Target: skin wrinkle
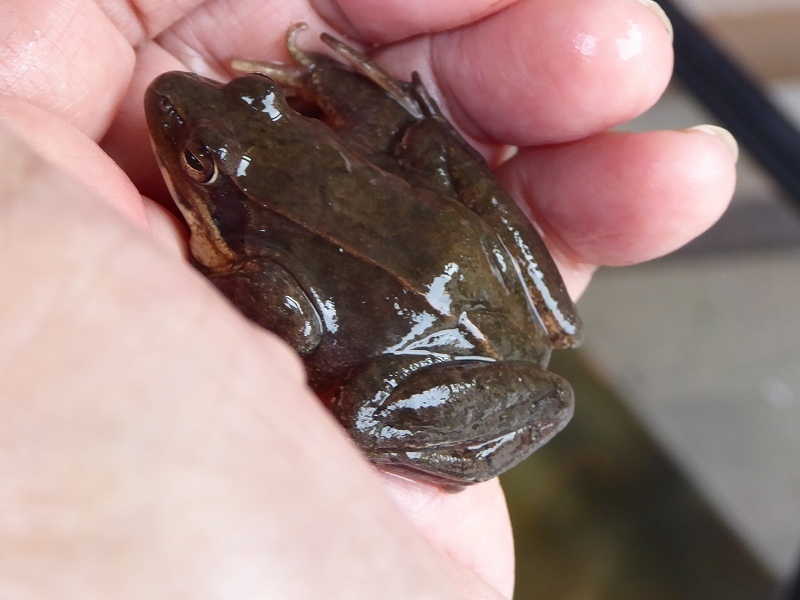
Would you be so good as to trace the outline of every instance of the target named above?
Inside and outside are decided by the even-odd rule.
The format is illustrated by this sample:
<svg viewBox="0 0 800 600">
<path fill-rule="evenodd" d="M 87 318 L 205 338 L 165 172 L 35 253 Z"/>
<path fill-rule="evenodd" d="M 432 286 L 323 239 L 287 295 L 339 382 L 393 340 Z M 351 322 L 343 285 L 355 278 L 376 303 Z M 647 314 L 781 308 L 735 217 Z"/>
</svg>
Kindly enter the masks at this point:
<svg viewBox="0 0 800 600">
<path fill-rule="evenodd" d="M 15 74 L 12 78 L 6 76 L 5 92 L 66 119 L 94 140 L 101 137 L 112 121 L 115 113 L 115 107 L 125 92 L 125 72 L 133 68 L 133 53 L 127 43 L 117 46 L 113 39 L 118 33 L 114 27 L 106 27 L 107 17 L 94 3 L 78 0 L 56 6 L 42 15 L 43 7 L 34 15 L 44 20 L 41 24 L 25 26 L 28 13 L 21 13 L 17 23 L 17 47 L 9 48 L 10 54 L 5 57 L 3 72 Z M 98 110 L 98 103 L 94 99 L 100 87 L 99 78 L 103 75 L 103 61 L 110 61 L 107 54 L 95 65 L 89 66 L 85 59 L 101 44 L 110 42 L 116 51 L 117 64 L 112 81 L 118 85 L 106 85 L 102 92 L 112 99 L 103 101 L 102 109 Z M 68 69 L 73 64 L 86 65 L 80 69 Z M 80 20 L 90 23 L 88 29 Z"/>
<path fill-rule="evenodd" d="M 131 46 L 135 47 L 162 34 L 176 23 L 191 14 L 201 6 L 207 4 L 207 0 L 173 0 L 169 2 L 173 9 L 168 18 L 161 20 L 148 16 L 158 8 L 161 12 L 166 1 L 160 0 L 152 0 L 148 3 L 135 0 L 97 0 L 96 3 L 108 20 L 125 38 Z M 125 25 L 126 18 L 130 18 L 134 25 L 129 27 Z"/>
<path fill-rule="evenodd" d="M 52 80 L 39 71 L 42 69 L 42 60 L 37 60 L 31 63 L 38 54 L 47 54 L 57 47 L 46 31 L 47 27 L 30 25 L 35 41 L 23 32 L 22 27 L 18 27 L 6 36 L 7 41 L 3 43 L 4 50 L 1 55 L 4 59 L 4 64 L 12 67 L 3 69 L 3 79 L 8 89 L 25 88 L 31 83 L 31 75 L 38 75 L 39 82 L 33 85 L 45 96 L 48 90 L 52 91 Z M 47 16 L 52 18 L 52 14 Z M 17 93 L 13 95 L 21 95 Z"/>
<path fill-rule="evenodd" d="M 330 12 L 323 9 L 318 11 L 326 24 L 335 29 L 339 27 L 343 22 L 346 27 L 346 30 L 352 32 L 358 32 L 359 30 L 351 20 L 342 8 L 338 0 L 328 0 L 327 2 L 318 0 L 311 0 L 311 4 L 318 9 L 321 2 L 326 7 L 330 7 L 333 13 L 332 18 Z"/>
<path fill-rule="evenodd" d="M 174 25 L 153 40 L 162 49 L 176 58 L 186 70 L 215 76 L 221 79 L 221 75 L 230 71 L 228 67 L 223 65 L 218 58 L 209 59 L 215 55 L 209 48 L 194 35 L 188 35 L 180 26 L 182 19 L 177 21 Z M 181 49 L 168 48 L 163 39 L 170 35 L 173 40 L 177 41 Z M 205 2 L 196 9 L 198 13 L 204 10 L 209 11 Z"/>
<path fill-rule="evenodd" d="M 216 0 L 212 9 L 208 1 L 198 8 L 208 14 L 208 20 L 212 20 L 222 12 L 230 18 L 236 15 L 244 28 L 252 18 L 248 12 L 242 12 L 235 0 Z M 221 57 L 207 45 L 203 45 L 201 54 L 206 57 L 205 63 L 220 79 L 227 80 L 240 74 L 233 71 L 230 65 L 231 56 Z M 285 60 L 289 59 L 284 47 L 284 35 L 282 31 L 275 38 L 274 44 L 280 49 L 281 57 Z M 292 15 L 289 20 L 294 21 L 303 20 L 307 21 L 312 20 L 305 16 L 299 19 L 296 15 Z M 175 38 L 185 44 L 186 42 L 179 34 Z"/>
<path fill-rule="evenodd" d="M 132 47 L 137 45 L 146 39 L 152 37 L 151 33 L 147 26 L 147 21 L 144 15 L 139 9 L 138 4 L 133 0 L 97 0 L 98 5 L 104 13 L 109 21 L 121 32 Z M 125 21 L 133 21 L 133 27 L 127 27 L 124 25 Z M 116 10 L 107 7 L 110 5 L 117 7 Z M 127 15 L 123 14 L 125 10 L 127 7 Z M 128 20 L 126 16 L 133 18 Z M 127 31 L 131 31 L 130 35 Z"/>
<path fill-rule="evenodd" d="M 379 31 L 361 28 L 354 24 L 339 0 L 329 0 L 322 4 L 323 8 L 319 9 L 321 2 L 312 0 L 312 4 L 320 10 L 320 14 L 327 13 L 332 13 L 341 20 L 330 22 L 335 27 L 341 29 L 344 24 L 347 28 L 347 32 L 372 42 L 381 44 L 397 42 L 425 33 L 435 33 L 454 29 L 478 22 L 521 0 L 493 0 L 487 4 L 480 2 L 470 2 L 468 10 L 464 11 L 462 5 L 458 20 L 449 20 L 453 13 L 449 13 L 445 16 L 437 15 L 435 11 L 420 9 L 409 18 L 406 14 L 406 21 L 387 34 Z M 396 13 L 396 8 L 392 6 L 391 15 L 394 23 L 402 16 Z M 430 21 L 432 17 L 439 18 L 429 26 L 422 25 Z M 330 7 L 332 11 L 325 11 L 325 7 Z M 399 28 L 400 34 L 395 33 Z"/>
<path fill-rule="evenodd" d="M 492 164 L 496 161 L 497 155 L 505 152 L 505 144 L 500 148 L 491 147 L 496 143 L 487 135 L 482 135 L 482 128 L 471 119 L 463 108 L 458 98 L 453 95 L 447 83 L 447 79 L 441 75 L 440 61 L 436 50 L 437 40 L 441 40 L 440 34 L 429 34 L 416 38 L 410 42 L 417 49 L 424 48 L 413 54 L 422 56 L 423 66 L 404 70 L 394 70 L 395 76 L 402 80 L 410 80 L 411 71 L 415 70 L 419 72 L 424 84 L 441 111 L 463 136 Z M 385 68 L 391 67 L 393 57 L 386 58 L 386 51 L 377 52 L 369 57 Z M 391 53 L 392 45 L 386 49 Z"/>
<path fill-rule="evenodd" d="M 147 8 L 142 7 L 143 2 L 134 0 L 125 0 L 130 2 L 135 8 L 135 13 L 142 27 L 146 33 L 146 39 L 153 39 L 166 31 L 178 22 L 191 14 L 201 6 L 207 4 L 207 0 L 176 0 L 169 2 L 173 6 L 173 11 L 168 18 L 161 22 L 147 16 L 148 14 L 156 12 L 155 9 L 163 10 L 162 6 L 164 2 L 163 0 L 151 0 Z"/>
<path fill-rule="evenodd" d="M 77 20 L 81 16 L 77 11 L 65 22 L 60 37 L 67 43 L 67 48 L 57 43 L 56 48 L 64 58 L 64 64 L 69 64 L 80 57 L 80 46 L 81 42 L 80 35 L 81 28 Z M 60 105 L 56 105 L 59 113 L 67 114 L 72 107 L 87 105 L 83 101 L 91 92 L 91 81 L 86 78 L 87 73 L 83 72 L 83 79 L 72 86 L 82 90 L 81 94 L 71 96 L 71 100 Z M 113 117 L 113 109 L 97 136 L 102 137 L 102 133 L 109 127 Z M 81 122 L 80 117 L 86 114 L 86 108 L 72 112 L 73 118 Z M 66 36 L 65 32 L 71 28 L 73 35 Z M 120 95 L 125 92 L 121 88 Z M 132 52 L 128 55 L 132 58 Z M 118 104 L 118 101 L 113 104 Z"/>
<path fill-rule="evenodd" d="M 486 130 L 481 127 L 475 120 L 471 118 L 462 103 L 449 84 L 448 79 L 442 75 L 441 64 L 439 57 L 439 46 L 429 36 L 428 41 L 429 49 L 427 53 L 435 86 L 437 87 L 442 98 L 446 99 L 445 113 L 453 119 L 455 125 L 471 139 L 486 143 L 493 140 Z M 457 45 L 461 47 L 463 39 L 462 31 L 452 33 L 458 37 Z M 475 79 L 478 80 L 477 73 Z"/>
<path fill-rule="evenodd" d="M 232 56 L 276 60 L 289 60 L 284 48 L 285 32 L 271 27 L 274 19 L 291 23 L 306 21 L 312 30 L 325 30 L 317 15 L 288 8 L 279 14 L 272 14 L 267 10 L 269 2 L 265 4 L 265 10 L 254 15 L 239 3 L 231 3 L 227 0 L 216 0 L 202 4 L 157 36 L 157 40 L 163 49 L 180 60 L 187 69 L 212 78 L 227 80 L 233 75 L 239 75 L 230 68 L 229 61 Z M 259 40 L 256 51 L 242 48 L 237 33 L 241 29 L 258 27 L 254 22 L 264 22 L 265 35 Z M 208 36 L 208 30 L 216 25 L 223 16 L 226 21 L 225 27 L 216 35 Z M 277 0 L 271 0 L 277 10 L 285 6 Z M 206 38 L 206 43 L 201 42 L 199 38 Z M 196 56 L 197 61 L 190 59 Z"/>
<path fill-rule="evenodd" d="M 447 99 L 447 114 L 452 116 L 461 131 L 466 133 L 470 140 L 483 144 L 503 144 L 505 140 L 499 140 L 494 136 L 472 116 L 450 83 L 450 78 L 443 75 L 443 65 L 446 59 L 440 57 L 454 54 L 459 56 L 468 53 L 464 46 L 464 37 L 478 24 L 496 17 L 501 18 L 503 13 L 507 13 L 518 3 L 512 3 L 495 12 L 485 16 L 478 22 L 469 24 L 454 31 L 445 33 L 446 38 L 439 37 L 431 43 L 432 49 L 429 53 L 429 58 L 436 84 L 443 97 Z M 481 70 L 470 69 L 469 75 L 475 89 L 481 90 L 488 87 L 483 76 L 485 71 Z M 454 51 L 445 53 L 441 49 L 443 44 L 454 44 Z M 497 77 L 497 71 L 492 74 Z"/>
</svg>

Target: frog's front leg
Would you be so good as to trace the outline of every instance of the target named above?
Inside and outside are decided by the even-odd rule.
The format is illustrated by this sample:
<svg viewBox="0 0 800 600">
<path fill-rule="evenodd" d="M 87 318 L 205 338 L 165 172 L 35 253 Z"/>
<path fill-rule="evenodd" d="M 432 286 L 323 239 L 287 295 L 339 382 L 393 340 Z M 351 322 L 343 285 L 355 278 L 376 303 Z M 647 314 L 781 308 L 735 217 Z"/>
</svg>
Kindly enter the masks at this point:
<svg viewBox="0 0 800 600">
<path fill-rule="evenodd" d="M 322 337 L 321 321 L 315 306 L 290 272 L 272 259 L 264 257 L 253 257 L 238 261 L 222 271 L 208 272 L 207 276 L 214 284 L 246 317 L 276 334 L 287 342 L 300 354 L 307 354 L 317 347 Z"/>
<path fill-rule="evenodd" d="M 439 484 L 460 486 L 490 479 L 518 463 L 550 439 L 566 425 L 573 413 L 573 393 L 567 381 L 530 363 L 521 361 L 493 362 L 478 360 L 459 360 L 442 362 L 408 355 L 385 355 L 368 364 L 333 393 L 332 410 L 371 461 L 396 471 L 406 471 Z"/>
</svg>

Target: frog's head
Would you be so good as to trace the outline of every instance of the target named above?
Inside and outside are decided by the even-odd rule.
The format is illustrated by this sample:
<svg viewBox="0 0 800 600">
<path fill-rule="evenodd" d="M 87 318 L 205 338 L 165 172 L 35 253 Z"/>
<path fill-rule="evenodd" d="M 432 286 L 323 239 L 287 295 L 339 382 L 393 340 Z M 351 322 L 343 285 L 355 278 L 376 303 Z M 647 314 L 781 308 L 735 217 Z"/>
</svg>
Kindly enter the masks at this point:
<svg viewBox="0 0 800 600">
<path fill-rule="evenodd" d="M 200 263 L 210 268 L 222 266 L 235 258 L 235 239 L 244 235 L 248 220 L 246 197 L 242 183 L 253 158 L 251 149 L 257 138 L 262 149 L 271 129 L 279 129 L 289 109 L 280 88 L 266 76 L 253 74 L 238 78 L 225 85 L 197 75 L 183 72 L 169 72 L 161 75 L 150 84 L 145 96 L 145 110 L 154 152 L 166 182 L 191 231 L 191 251 Z"/>
</svg>

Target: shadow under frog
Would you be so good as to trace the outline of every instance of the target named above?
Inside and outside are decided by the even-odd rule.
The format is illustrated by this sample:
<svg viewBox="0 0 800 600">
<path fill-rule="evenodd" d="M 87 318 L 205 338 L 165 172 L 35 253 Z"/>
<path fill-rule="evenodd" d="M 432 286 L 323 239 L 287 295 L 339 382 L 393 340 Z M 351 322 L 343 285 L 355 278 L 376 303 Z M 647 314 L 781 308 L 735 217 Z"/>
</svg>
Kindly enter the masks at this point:
<svg viewBox="0 0 800 600">
<path fill-rule="evenodd" d="M 247 74 L 224 85 L 190 73 L 170 72 L 157 77 L 146 92 L 145 107 L 156 157 L 172 193 L 191 230 L 190 249 L 200 269 L 249 318 L 283 337 L 303 358 L 311 387 L 325 400 L 370 461 L 451 488 L 490 479 L 522 460 L 563 428 L 573 412 L 573 396 L 568 382 L 545 370 L 553 347 L 571 347 L 579 342 L 580 323 L 557 270 L 536 231 L 495 180 L 488 166 L 443 117 L 416 76 L 411 84 L 394 80 L 355 51 L 327 35 L 322 38 L 365 75 L 358 74 L 330 56 L 300 51 L 293 42 L 297 26 L 290 30 L 286 45 L 297 64 L 247 63 L 271 75 Z M 321 108 L 332 127 L 296 112 L 287 104 L 283 87 L 302 94 Z"/>
</svg>

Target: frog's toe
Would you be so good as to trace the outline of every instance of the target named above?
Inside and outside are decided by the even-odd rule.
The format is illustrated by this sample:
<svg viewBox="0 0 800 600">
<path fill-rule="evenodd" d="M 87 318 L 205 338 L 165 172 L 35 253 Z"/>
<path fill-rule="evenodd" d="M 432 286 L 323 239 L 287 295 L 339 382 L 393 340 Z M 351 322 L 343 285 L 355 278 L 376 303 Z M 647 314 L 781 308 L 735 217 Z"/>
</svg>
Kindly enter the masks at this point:
<svg viewBox="0 0 800 600">
<path fill-rule="evenodd" d="M 425 117 L 443 117 L 442 113 L 438 106 L 422 81 L 418 71 L 412 72 L 411 93 L 421 108 Z"/>
<path fill-rule="evenodd" d="M 308 25 L 304 22 L 299 22 L 292 25 L 287 31 L 285 42 L 286 49 L 291 58 L 298 64 L 308 67 L 313 64 L 313 59 L 310 54 L 300 48 L 297 43 L 297 34 L 301 31 L 307 29 Z"/>
<path fill-rule="evenodd" d="M 463 485 L 491 479 L 518 463 L 548 441 L 567 424 L 573 412 L 573 392 L 565 380 L 530 363 L 511 362 L 456 361 L 432 365 L 414 372 L 387 395 L 377 394 L 372 402 L 357 404 L 344 388 L 334 402 L 334 411 L 372 461 L 393 470 L 413 472 L 415 476 L 446 485 Z"/>
</svg>

